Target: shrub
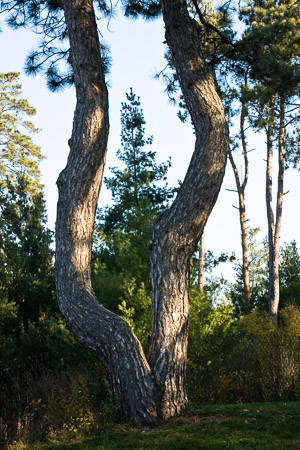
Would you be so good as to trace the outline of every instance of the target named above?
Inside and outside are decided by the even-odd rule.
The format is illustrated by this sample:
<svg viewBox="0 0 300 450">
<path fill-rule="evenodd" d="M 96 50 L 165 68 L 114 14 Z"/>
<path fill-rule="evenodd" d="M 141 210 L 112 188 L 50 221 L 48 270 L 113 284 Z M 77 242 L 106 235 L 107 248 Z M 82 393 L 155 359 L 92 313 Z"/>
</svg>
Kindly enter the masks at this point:
<svg viewBox="0 0 300 450">
<path fill-rule="evenodd" d="M 299 399 L 300 371 L 300 310 L 293 306 L 289 306 L 281 312 L 279 330 L 274 327 L 273 322 L 267 314 L 255 311 L 239 320 L 233 319 L 233 310 L 230 303 L 221 303 L 217 306 L 213 306 L 205 296 L 194 295 L 191 304 L 191 329 L 188 364 L 188 388 L 190 400 L 212 403 L 223 403 L 288 400 Z"/>
<path fill-rule="evenodd" d="M 6 336 L 0 339 L 1 360 L 0 367 L 0 448 L 14 441 L 27 441 L 37 436 L 44 436 L 50 433 L 64 430 L 70 433 L 86 432 L 105 423 L 103 411 L 109 410 L 106 402 L 110 402 L 111 394 L 108 388 L 105 370 L 96 359 L 74 340 L 59 317 L 41 321 L 37 325 L 31 324 L 27 331 L 23 331 L 19 337 Z M 113 407 L 111 415 L 115 414 Z"/>
</svg>

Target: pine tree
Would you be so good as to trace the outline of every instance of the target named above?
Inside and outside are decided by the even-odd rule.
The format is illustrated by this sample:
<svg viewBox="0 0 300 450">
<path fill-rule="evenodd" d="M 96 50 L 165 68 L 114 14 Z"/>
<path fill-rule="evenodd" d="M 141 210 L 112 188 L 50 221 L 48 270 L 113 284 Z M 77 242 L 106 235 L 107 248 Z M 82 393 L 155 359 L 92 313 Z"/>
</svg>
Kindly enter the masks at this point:
<svg viewBox="0 0 300 450">
<path fill-rule="evenodd" d="M 39 163 L 43 158 L 39 147 L 35 145 L 32 139 L 32 134 L 39 132 L 28 118 L 29 117 L 35 115 L 37 111 L 24 99 L 20 97 L 22 93 L 19 78 L 19 73 L 13 72 L 8 73 L 0 73 L 0 183 L 2 187 L 6 188 L 6 181 L 8 178 L 11 184 L 17 184 L 17 179 L 21 177 L 26 181 L 28 193 L 35 194 L 41 189 Z"/>
<path fill-rule="evenodd" d="M 270 316 L 277 322 L 280 292 L 279 279 L 280 236 L 281 230 L 284 187 L 284 171 L 287 160 L 285 156 L 287 145 L 299 122 L 299 107 L 298 103 L 300 78 L 298 68 L 300 36 L 298 32 L 300 5 L 291 0 L 286 0 L 278 3 L 274 0 L 259 1 L 255 0 L 249 0 L 247 7 L 241 8 L 240 17 L 247 26 L 240 43 L 252 62 L 248 62 L 249 74 L 252 84 L 245 92 L 244 99 L 247 103 L 249 111 L 248 117 L 253 128 L 265 131 L 267 139 L 266 198 L 268 225 L 269 269 L 269 292 L 268 299 Z M 272 190 L 273 180 L 272 166 L 273 162 L 273 153 L 276 148 L 278 155 L 277 194 L 275 209 L 273 206 L 273 194 Z M 290 151 L 288 158 L 294 160 Z M 295 155 L 300 150 L 295 149 Z"/>
<path fill-rule="evenodd" d="M 117 151 L 118 158 L 126 168 L 120 169 L 116 167 L 110 168 L 113 176 L 105 179 L 105 184 L 112 193 L 113 206 L 105 209 L 102 219 L 104 231 L 112 231 L 118 229 L 132 233 L 142 233 L 150 227 L 150 223 L 154 216 L 164 209 L 173 195 L 173 191 L 166 186 L 158 186 L 159 181 L 166 182 L 166 175 L 171 163 L 170 158 L 167 163 L 157 164 L 155 160 L 156 152 L 144 148 L 153 144 L 153 136 L 145 138 L 145 122 L 139 99 L 133 92 L 131 87 L 130 92 L 126 94 L 127 103 L 122 103 L 121 118 L 122 129 L 121 134 L 121 140 L 122 150 Z"/>
<path fill-rule="evenodd" d="M 56 303 L 54 299 L 54 289 L 53 252 L 50 247 L 52 240 L 52 232 L 46 228 L 45 203 L 42 192 L 35 194 L 31 197 L 28 193 L 32 188 L 23 177 L 17 177 L 16 184 L 11 183 L 9 178 L 6 182 L 6 189 L 0 188 L 0 246 L 1 250 L 0 283 L 0 290 L 3 295 L 2 299 L 15 304 L 18 309 L 20 326 L 27 327 L 29 322 L 37 323 L 42 312 L 56 311 Z"/>
<path fill-rule="evenodd" d="M 45 228 L 46 221 L 45 206 L 40 179 L 39 163 L 43 158 L 39 147 L 34 144 L 31 134 L 38 131 L 26 117 L 36 114 L 35 108 L 31 107 L 27 100 L 21 98 L 21 87 L 18 73 L 0 74 L 0 150 L 1 154 L 0 165 L 0 238 L 1 258 L 0 295 L 2 303 L 18 309 L 20 327 L 26 327 L 30 321 L 37 322 L 42 311 L 55 308 L 53 300 L 54 280 L 52 254 L 50 247 L 52 240 L 52 233 Z"/>
<path fill-rule="evenodd" d="M 107 188 L 111 191 L 113 204 L 102 209 L 98 213 L 95 228 L 93 270 L 93 284 L 98 297 L 104 305 L 117 312 L 122 308 L 124 315 L 124 308 L 131 308 L 132 314 L 136 324 L 135 331 L 140 339 L 145 343 L 145 333 L 142 337 L 138 331 L 138 324 L 141 319 L 144 323 L 145 307 L 149 321 L 146 334 L 150 334 L 151 326 L 151 310 L 150 266 L 148 244 L 151 238 L 151 221 L 167 206 L 175 191 L 170 189 L 166 183 L 166 176 L 171 163 L 170 158 L 167 163 L 157 164 L 155 160 L 156 153 L 148 148 L 153 144 L 153 136 L 145 137 L 145 121 L 139 98 L 131 90 L 126 95 L 126 102 L 122 103 L 121 116 L 121 144 L 122 148 L 117 151 L 117 156 L 123 166 L 110 168 L 112 176 L 104 179 Z M 141 294 L 146 301 L 141 301 Z"/>
</svg>

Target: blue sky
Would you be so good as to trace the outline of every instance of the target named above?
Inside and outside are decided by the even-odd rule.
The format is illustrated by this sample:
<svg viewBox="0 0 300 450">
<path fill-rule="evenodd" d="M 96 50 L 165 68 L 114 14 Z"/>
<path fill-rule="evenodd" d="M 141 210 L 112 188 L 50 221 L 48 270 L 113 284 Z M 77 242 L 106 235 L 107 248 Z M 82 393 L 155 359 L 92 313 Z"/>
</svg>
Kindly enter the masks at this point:
<svg viewBox="0 0 300 450">
<path fill-rule="evenodd" d="M 140 97 L 146 121 L 146 133 L 155 137 L 152 148 L 157 152 L 157 161 L 166 161 L 168 157 L 172 156 L 172 167 L 169 173 L 169 185 L 176 185 L 178 179 L 183 179 L 193 151 L 194 143 L 194 136 L 190 125 L 181 123 L 177 117 L 177 109 L 169 103 L 162 82 L 152 79 L 156 70 L 160 71 L 165 66 L 164 55 L 164 29 L 162 21 L 146 22 L 139 20 L 133 21 L 125 18 L 120 14 L 110 22 L 108 29 L 105 21 L 99 23 L 99 28 L 104 39 L 111 48 L 112 65 L 109 77 L 110 133 L 105 174 L 109 175 L 108 168 L 118 164 L 115 154 L 120 145 L 120 114 L 121 102 L 125 100 L 125 94 L 131 87 Z M 47 158 L 41 165 L 46 198 L 49 225 L 53 230 L 55 222 L 57 191 L 55 183 L 59 173 L 65 167 L 68 151 L 67 141 L 70 137 L 75 103 L 75 93 L 73 89 L 68 89 L 62 93 L 56 94 L 49 92 L 42 76 L 34 78 L 25 76 L 23 69 L 26 55 L 35 45 L 37 38 L 30 30 L 13 31 L 3 26 L 0 35 L 0 72 L 20 71 L 24 97 L 37 109 L 37 114 L 33 121 L 41 130 L 35 140 Z M 240 253 L 240 236 L 238 212 L 233 206 L 238 204 L 236 195 L 224 189 L 236 189 L 230 165 L 228 162 L 224 182 L 216 205 L 208 221 L 206 242 L 208 248 L 216 252 L 224 251 Z M 264 138 L 253 134 L 249 140 L 249 147 L 257 149 L 250 153 L 250 176 L 246 200 L 247 215 L 251 227 L 261 227 L 261 238 L 267 234 L 264 185 L 265 165 L 265 147 Z M 283 215 L 282 242 L 288 242 L 294 239 L 300 244 L 299 172 L 290 169 L 286 174 L 285 190 L 290 192 L 284 196 Z M 105 205 L 109 200 L 109 193 L 102 189 L 100 195 L 99 205 Z"/>
</svg>

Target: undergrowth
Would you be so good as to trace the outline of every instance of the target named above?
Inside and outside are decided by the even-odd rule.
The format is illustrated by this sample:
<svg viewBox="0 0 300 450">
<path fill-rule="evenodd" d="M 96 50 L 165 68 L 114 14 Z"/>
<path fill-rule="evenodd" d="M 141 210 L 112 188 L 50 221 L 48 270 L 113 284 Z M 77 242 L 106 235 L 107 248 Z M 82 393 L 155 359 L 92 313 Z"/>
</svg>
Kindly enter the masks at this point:
<svg viewBox="0 0 300 450">
<path fill-rule="evenodd" d="M 139 430 L 128 424 L 114 424 L 104 426 L 88 435 L 79 434 L 75 436 L 69 432 L 56 436 L 49 436 L 47 440 L 34 442 L 26 445 L 20 443 L 10 446 L 10 450 L 17 450 L 25 448 L 34 450 L 67 449 L 77 450 L 94 449 L 100 450 L 115 449 L 168 449 L 172 450 L 205 449 L 261 449 L 265 450 L 272 449 L 300 449 L 300 402 L 280 402 L 278 403 L 259 403 L 232 405 L 192 405 L 189 411 L 185 416 L 162 423 L 156 428 L 151 430 Z"/>
</svg>

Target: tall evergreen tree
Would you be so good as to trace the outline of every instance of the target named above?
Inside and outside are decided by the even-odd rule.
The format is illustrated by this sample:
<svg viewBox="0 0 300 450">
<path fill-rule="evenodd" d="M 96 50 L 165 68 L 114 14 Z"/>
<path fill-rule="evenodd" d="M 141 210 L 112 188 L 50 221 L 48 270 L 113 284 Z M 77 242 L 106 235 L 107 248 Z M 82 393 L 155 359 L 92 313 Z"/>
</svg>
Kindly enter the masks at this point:
<svg viewBox="0 0 300 450">
<path fill-rule="evenodd" d="M 122 103 L 121 116 L 121 144 L 122 148 L 117 151 L 118 158 L 121 162 L 121 167 L 114 167 L 110 168 L 112 176 L 104 179 L 107 188 L 111 191 L 113 204 L 98 211 L 95 227 L 93 262 L 93 283 L 96 294 L 103 304 L 115 312 L 119 312 L 117 306 L 122 309 L 130 307 L 136 324 L 145 314 L 145 307 L 148 313 L 147 335 L 151 332 L 151 307 L 150 264 L 148 246 L 151 236 L 151 223 L 155 216 L 165 209 L 175 192 L 166 185 L 166 175 L 171 163 L 170 158 L 167 163 L 157 164 L 155 160 L 156 153 L 148 148 L 153 144 L 153 136 L 145 137 L 145 121 L 139 98 L 131 90 L 126 95 L 126 102 Z M 137 324 L 135 331 L 144 343 L 146 337 L 139 334 Z M 142 292 L 144 301 L 140 301 Z"/>
<path fill-rule="evenodd" d="M 9 303 L 14 303 L 18 309 L 20 325 L 26 328 L 29 322 L 37 323 L 42 312 L 56 311 L 56 304 L 54 298 L 53 252 L 50 247 L 52 240 L 52 232 L 46 228 L 45 203 L 42 192 L 36 193 L 31 197 L 28 193 L 32 188 L 23 177 L 17 177 L 16 184 L 11 184 L 10 179 L 6 180 L 6 189 L 0 188 L 0 235 L 1 263 L 0 290 L 2 294 L 2 300 Z"/>
<path fill-rule="evenodd" d="M 166 174 L 171 164 L 170 158 L 167 163 L 159 164 L 155 162 L 155 152 L 143 148 L 147 146 L 152 146 L 153 136 L 145 138 L 145 122 L 139 99 L 130 88 L 130 92 L 126 94 L 127 103 L 122 103 L 121 118 L 121 140 L 122 150 L 117 151 L 118 158 L 126 167 L 121 169 L 114 167 L 110 169 L 113 176 L 105 179 L 105 184 L 112 193 L 113 206 L 106 209 L 103 218 L 103 224 L 104 230 L 111 230 L 120 229 L 130 232 L 142 233 L 145 228 L 149 229 L 151 219 L 166 207 L 169 199 L 173 197 L 172 190 L 165 185 L 161 187 L 156 183 L 166 180 Z"/>
<path fill-rule="evenodd" d="M 262 241 L 257 240 L 257 235 L 259 228 L 248 230 L 249 258 L 249 271 L 250 285 L 252 296 L 252 306 L 260 311 L 268 312 L 268 245 L 267 238 Z M 289 305 L 299 306 L 300 302 L 300 261 L 299 252 L 295 241 L 283 245 L 280 250 L 280 268 L 279 272 L 280 278 L 280 297 L 279 312 Z M 231 296 L 237 317 L 245 314 L 245 301 L 242 288 L 242 269 L 238 262 L 235 266 L 236 279 L 235 282 L 231 287 Z"/>
<path fill-rule="evenodd" d="M 0 150 L 1 154 L 0 165 L 0 237 L 1 259 L 0 295 L 2 304 L 14 306 L 18 309 L 20 327 L 27 326 L 30 321 L 37 322 L 43 310 L 54 308 L 53 295 L 54 286 L 52 252 L 50 245 L 52 241 L 52 234 L 45 226 L 46 221 L 45 206 L 40 179 L 39 162 L 43 157 L 39 148 L 34 143 L 31 135 L 37 131 L 33 124 L 27 120 L 27 116 L 33 116 L 36 111 L 25 99 L 21 98 L 21 87 L 18 73 L 0 74 Z"/>
<path fill-rule="evenodd" d="M 35 115 L 37 111 L 24 99 L 20 97 L 22 93 L 19 78 L 19 73 L 13 72 L 7 73 L 0 73 L 0 182 L 2 187 L 5 188 L 7 178 L 13 184 L 17 184 L 17 179 L 22 177 L 26 181 L 27 187 L 27 192 L 31 194 L 37 193 L 41 189 L 39 163 L 43 158 L 39 147 L 35 145 L 32 139 L 32 135 L 38 131 L 32 122 L 28 120 L 28 117 Z"/>
</svg>

